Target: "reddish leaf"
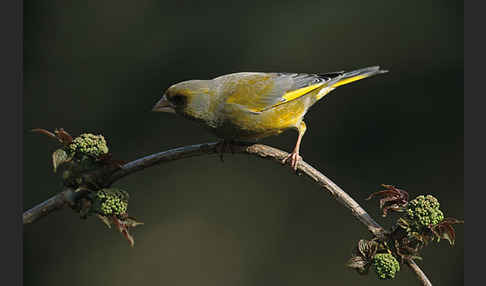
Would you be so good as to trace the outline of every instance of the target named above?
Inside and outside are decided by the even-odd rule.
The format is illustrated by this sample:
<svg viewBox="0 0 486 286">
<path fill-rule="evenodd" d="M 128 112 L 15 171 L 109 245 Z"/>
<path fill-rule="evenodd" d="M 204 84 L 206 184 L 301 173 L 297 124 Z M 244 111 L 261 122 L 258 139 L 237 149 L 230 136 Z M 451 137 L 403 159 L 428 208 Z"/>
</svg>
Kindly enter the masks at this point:
<svg viewBox="0 0 486 286">
<path fill-rule="evenodd" d="M 52 138 L 56 139 L 60 141 L 58 137 L 53 133 L 44 129 L 38 128 L 34 128 L 36 129 L 32 129 L 31 132 L 35 132 L 39 133 L 44 134 Z"/>
<path fill-rule="evenodd" d="M 375 197 L 382 197 L 380 200 L 380 207 L 383 211 L 384 218 L 388 213 L 389 210 L 397 212 L 403 211 L 408 202 L 409 197 L 407 192 L 403 190 L 396 188 L 391 185 L 387 185 L 383 184 L 382 186 L 387 189 L 385 190 L 376 192 L 371 194 L 366 200 L 369 200 Z"/>
<path fill-rule="evenodd" d="M 454 218 L 445 218 L 443 221 L 436 225 L 431 227 L 432 232 L 437 236 L 438 240 L 443 239 L 445 239 L 449 241 L 450 245 L 454 245 L 455 241 L 455 231 L 453 227 L 451 226 L 454 224 L 464 223 L 465 222 Z"/>
<path fill-rule="evenodd" d="M 413 237 L 403 237 L 402 239 L 396 240 L 395 241 L 395 245 L 396 253 L 403 259 L 423 259 L 418 255 L 420 250 L 424 244 L 420 241 L 416 241 L 416 237 L 411 236 Z"/>
<path fill-rule="evenodd" d="M 37 132 L 48 136 L 52 138 L 56 139 L 61 143 L 65 145 L 70 145 L 68 144 L 72 143 L 73 139 L 70 134 L 66 132 L 63 128 L 57 129 L 55 129 L 54 133 L 51 132 L 44 129 L 38 128 L 30 130 L 33 132 Z"/>
<path fill-rule="evenodd" d="M 390 196 L 394 196 L 395 194 L 396 193 L 392 190 L 385 190 L 381 191 L 375 192 L 371 194 L 370 195 L 366 200 L 369 200 L 376 196 L 376 197 L 381 196 L 387 197 Z"/>
<path fill-rule="evenodd" d="M 459 220 L 455 218 L 446 217 L 448 218 L 444 218 L 444 220 L 440 223 L 455 224 L 463 224 L 464 222 L 463 220 Z"/>
<path fill-rule="evenodd" d="M 131 247 L 135 246 L 134 245 L 134 240 L 132 236 L 131 236 L 129 232 L 126 224 L 119 220 L 116 216 L 112 216 L 112 219 L 117 228 L 122 234 L 129 242 Z"/>
<path fill-rule="evenodd" d="M 121 160 L 117 160 L 112 158 L 112 153 L 108 153 L 104 154 L 101 154 L 96 160 L 106 165 L 109 165 L 117 168 L 118 169 L 122 168 L 122 167 L 126 162 Z"/>
<path fill-rule="evenodd" d="M 404 209 L 404 207 L 400 205 L 396 204 L 390 204 L 392 205 L 388 205 L 383 208 L 383 216 L 386 217 L 386 214 L 387 216 L 389 210 L 396 212 L 402 212 Z"/>
<path fill-rule="evenodd" d="M 71 135 L 62 128 L 58 129 L 57 128 L 54 132 L 59 140 L 63 143 L 63 144 L 68 145 L 73 142 L 73 139 Z"/>
</svg>

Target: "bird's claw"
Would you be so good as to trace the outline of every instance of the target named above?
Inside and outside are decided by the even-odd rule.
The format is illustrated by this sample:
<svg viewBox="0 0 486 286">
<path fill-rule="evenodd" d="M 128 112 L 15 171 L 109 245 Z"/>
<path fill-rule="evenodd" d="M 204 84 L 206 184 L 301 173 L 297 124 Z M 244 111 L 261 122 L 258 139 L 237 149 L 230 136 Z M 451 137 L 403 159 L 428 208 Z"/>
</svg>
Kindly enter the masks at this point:
<svg viewBox="0 0 486 286">
<path fill-rule="evenodd" d="M 223 140 L 219 142 L 219 143 L 216 147 L 216 152 L 219 153 L 220 161 L 224 163 L 223 154 L 229 149 L 232 154 L 234 154 L 233 143 L 232 141 Z"/>
<path fill-rule="evenodd" d="M 295 172 L 297 170 L 297 166 L 299 161 L 303 159 L 302 158 L 297 152 L 293 152 L 289 154 L 282 160 L 282 164 L 287 164 L 285 163 L 289 162 L 291 167 Z"/>
</svg>

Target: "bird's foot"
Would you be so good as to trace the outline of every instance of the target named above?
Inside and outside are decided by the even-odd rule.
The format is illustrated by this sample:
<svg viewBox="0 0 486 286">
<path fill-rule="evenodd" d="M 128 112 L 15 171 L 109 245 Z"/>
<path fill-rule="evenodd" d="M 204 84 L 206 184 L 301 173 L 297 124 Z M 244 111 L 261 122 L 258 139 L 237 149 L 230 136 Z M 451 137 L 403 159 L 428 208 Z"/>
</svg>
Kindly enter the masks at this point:
<svg viewBox="0 0 486 286">
<path fill-rule="evenodd" d="M 227 150 L 229 149 L 232 154 L 234 154 L 233 143 L 233 141 L 227 140 L 221 140 L 217 146 L 216 147 L 216 152 L 219 153 L 220 158 L 221 162 L 224 162 L 223 155 L 226 151 Z"/>
<path fill-rule="evenodd" d="M 282 160 L 282 164 L 287 164 L 285 163 L 289 162 L 291 167 L 295 172 L 297 170 L 297 166 L 299 161 L 303 159 L 302 158 L 299 154 L 298 152 L 294 151 L 293 152 L 289 154 Z"/>
</svg>

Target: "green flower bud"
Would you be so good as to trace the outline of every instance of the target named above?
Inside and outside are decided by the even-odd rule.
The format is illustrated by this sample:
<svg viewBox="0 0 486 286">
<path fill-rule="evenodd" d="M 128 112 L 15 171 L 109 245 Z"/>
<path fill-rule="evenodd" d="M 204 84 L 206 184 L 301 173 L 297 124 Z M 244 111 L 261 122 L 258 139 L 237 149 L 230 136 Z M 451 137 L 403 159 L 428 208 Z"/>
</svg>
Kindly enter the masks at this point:
<svg viewBox="0 0 486 286">
<path fill-rule="evenodd" d="M 396 272 L 400 271 L 400 267 L 399 263 L 393 255 L 388 253 L 379 253 L 374 256 L 372 262 L 376 273 L 378 278 L 381 279 L 391 279 L 395 278 L 395 276 Z"/>
<path fill-rule="evenodd" d="M 74 139 L 72 143 L 67 146 L 68 151 L 71 153 L 75 153 L 87 155 L 95 157 L 99 157 L 101 155 L 108 153 L 109 150 L 106 143 L 105 138 L 101 135 L 96 135 L 89 133 L 84 133 Z"/>
<path fill-rule="evenodd" d="M 99 191 L 98 191 L 94 197 L 95 202 L 94 206 L 100 206 L 98 208 L 102 215 L 119 215 L 127 213 L 128 203 L 128 194 L 124 191 L 116 189 L 104 189 Z"/>
<path fill-rule="evenodd" d="M 410 221 L 412 227 L 414 231 L 420 231 L 430 226 L 431 225 L 435 225 L 441 222 L 444 218 L 443 212 L 439 209 L 440 205 L 437 199 L 431 195 L 425 196 L 421 195 L 409 202 L 406 212 L 408 221 Z"/>
</svg>

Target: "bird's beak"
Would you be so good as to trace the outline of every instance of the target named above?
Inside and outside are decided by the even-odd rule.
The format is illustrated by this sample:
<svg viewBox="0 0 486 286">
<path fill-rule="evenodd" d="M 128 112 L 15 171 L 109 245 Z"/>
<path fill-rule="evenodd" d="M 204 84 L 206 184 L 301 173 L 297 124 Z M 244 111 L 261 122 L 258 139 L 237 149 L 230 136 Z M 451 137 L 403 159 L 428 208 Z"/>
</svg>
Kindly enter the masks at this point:
<svg viewBox="0 0 486 286">
<path fill-rule="evenodd" d="M 162 112 L 175 113 L 175 111 L 172 104 L 168 101 L 165 95 L 155 104 L 155 105 L 152 110 L 153 111 Z"/>
</svg>

